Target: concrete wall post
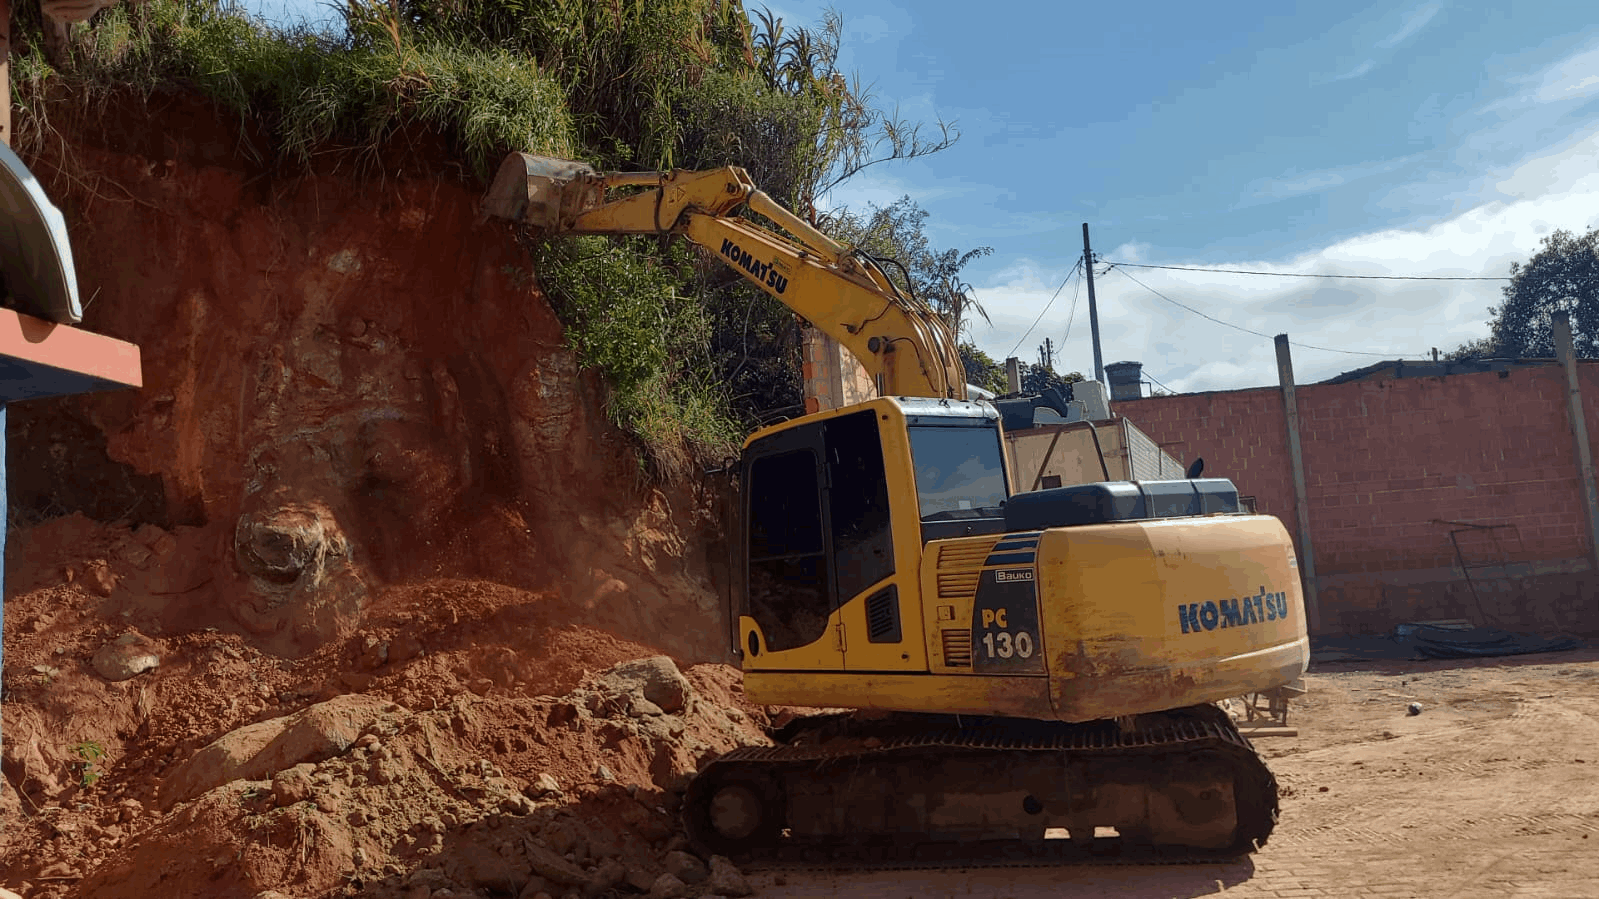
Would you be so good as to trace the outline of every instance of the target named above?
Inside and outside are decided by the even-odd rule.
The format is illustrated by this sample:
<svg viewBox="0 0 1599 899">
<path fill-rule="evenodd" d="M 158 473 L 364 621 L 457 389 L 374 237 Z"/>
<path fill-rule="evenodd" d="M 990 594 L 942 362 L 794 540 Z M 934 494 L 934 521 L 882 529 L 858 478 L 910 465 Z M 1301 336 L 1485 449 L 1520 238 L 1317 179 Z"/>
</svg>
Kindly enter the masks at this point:
<svg viewBox="0 0 1599 899">
<path fill-rule="evenodd" d="M 1300 442 L 1298 413 L 1288 336 L 1280 333 L 1275 339 L 1280 385 L 1284 402 L 1288 447 L 1295 497 L 1299 538 L 1299 560 L 1303 583 L 1309 630 L 1313 633 L 1319 632 L 1321 627 L 1315 570 L 1314 553 L 1309 519 L 1305 476 Z"/>
<path fill-rule="evenodd" d="M 857 358 L 837 341 L 818 329 L 807 326 L 802 331 L 803 391 L 806 413 L 814 413 L 827 411 L 867 400 L 876 395 L 875 384 Z"/>
<path fill-rule="evenodd" d="M 1599 492 L 1596 488 L 1594 465 L 1587 430 L 1568 312 L 1559 310 L 1552 317 L 1552 329 L 1557 357 L 1566 375 L 1568 415 L 1574 440 L 1587 523 L 1589 559 L 1594 571 L 1599 571 Z"/>
</svg>

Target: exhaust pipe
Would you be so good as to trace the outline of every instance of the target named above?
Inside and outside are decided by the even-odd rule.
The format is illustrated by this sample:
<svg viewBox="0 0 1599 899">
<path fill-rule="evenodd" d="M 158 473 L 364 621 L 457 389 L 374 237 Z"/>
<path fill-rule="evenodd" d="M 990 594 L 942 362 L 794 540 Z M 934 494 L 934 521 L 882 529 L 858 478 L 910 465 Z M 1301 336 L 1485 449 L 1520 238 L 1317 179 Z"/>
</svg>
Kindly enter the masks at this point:
<svg viewBox="0 0 1599 899">
<path fill-rule="evenodd" d="M 601 176 L 584 163 L 523 153 L 512 153 L 503 161 L 483 202 L 483 211 L 490 216 L 529 226 L 546 234 L 567 230 L 578 215 L 601 205 L 604 199 L 605 185 Z"/>
</svg>

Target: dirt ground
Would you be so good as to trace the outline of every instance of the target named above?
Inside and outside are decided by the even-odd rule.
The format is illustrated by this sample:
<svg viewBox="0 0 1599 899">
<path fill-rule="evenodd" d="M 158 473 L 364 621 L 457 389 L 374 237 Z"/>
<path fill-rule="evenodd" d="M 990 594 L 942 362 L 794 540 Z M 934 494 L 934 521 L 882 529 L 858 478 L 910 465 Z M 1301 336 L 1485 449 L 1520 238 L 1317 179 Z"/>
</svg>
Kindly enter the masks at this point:
<svg viewBox="0 0 1599 899">
<path fill-rule="evenodd" d="M 709 663 L 678 670 L 665 658 L 653 678 L 664 706 L 650 699 L 651 686 L 607 685 L 606 673 L 656 651 L 580 622 L 585 614 L 563 597 L 481 581 L 441 579 L 375 590 L 363 607 L 359 631 L 299 659 L 272 655 L 239 634 L 212 628 L 177 631 L 128 607 L 130 577 L 108 589 L 93 573 L 117 570 L 119 529 L 62 519 L 17 536 L 10 556 L 25 588 L 6 602 L 3 771 L 0 787 L 0 885 L 31 899 L 131 899 L 148 896 L 258 897 L 367 896 L 382 898 L 569 895 L 647 888 L 671 867 L 676 790 L 705 758 L 763 739 L 764 710 L 744 702 L 737 669 Z M 133 675 L 113 670 L 117 658 L 145 661 Z M 57 555 L 80 557 L 63 568 Z"/>
<path fill-rule="evenodd" d="M 1350 897 L 1484 899 L 1491 897 L 1599 897 L 1599 650 L 1470 661 L 1319 664 L 1306 678 L 1309 691 L 1289 712 L 1298 736 L 1260 739 L 1257 744 L 1280 780 L 1282 819 L 1265 850 L 1240 863 L 1191 867 L 1111 866 L 868 873 L 762 872 L 754 881 L 767 899 L 811 897 L 1044 897 L 1113 895 L 1130 899 L 1185 899 L 1189 897 Z M 1422 704 L 1419 716 L 1406 712 L 1412 701 Z"/>
</svg>

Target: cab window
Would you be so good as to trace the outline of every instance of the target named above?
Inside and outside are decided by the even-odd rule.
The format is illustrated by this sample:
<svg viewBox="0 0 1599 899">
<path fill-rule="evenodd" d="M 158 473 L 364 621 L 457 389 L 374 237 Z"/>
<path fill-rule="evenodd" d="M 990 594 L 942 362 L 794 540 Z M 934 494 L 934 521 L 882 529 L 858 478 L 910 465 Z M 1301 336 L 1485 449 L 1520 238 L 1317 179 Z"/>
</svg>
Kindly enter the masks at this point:
<svg viewBox="0 0 1599 899">
<path fill-rule="evenodd" d="M 812 449 L 801 449 L 757 458 L 749 470 L 748 514 L 749 525 L 748 600 L 751 614 L 759 623 L 767 641 L 763 651 L 780 651 L 808 645 L 823 636 L 830 611 L 828 576 L 816 454 Z"/>
<path fill-rule="evenodd" d="M 823 428 L 828 478 L 827 496 L 837 592 L 836 605 L 844 604 L 894 572 L 888 496 L 881 442 L 875 412 L 865 411 L 830 419 Z"/>
<path fill-rule="evenodd" d="M 1000 517 L 1007 492 L 998 428 L 990 426 L 913 426 L 909 429 L 921 519 L 925 522 Z"/>
</svg>

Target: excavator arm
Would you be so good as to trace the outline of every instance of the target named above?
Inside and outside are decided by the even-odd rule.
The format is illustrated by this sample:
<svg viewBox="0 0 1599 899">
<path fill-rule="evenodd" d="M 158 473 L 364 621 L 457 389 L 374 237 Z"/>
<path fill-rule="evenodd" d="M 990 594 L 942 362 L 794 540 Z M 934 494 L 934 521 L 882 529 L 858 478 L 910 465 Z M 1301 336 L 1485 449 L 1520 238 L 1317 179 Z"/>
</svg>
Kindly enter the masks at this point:
<svg viewBox="0 0 1599 899">
<path fill-rule="evenodd" d="M 514 152 L 503 162 L 483 205 L 488 214 L 536 228 L 544 234 L 677 234 L 700 246 L 849 349 L 871 375 L 880 395 L 965 399 L 965 374 L 945 319 L 924 302 L 903 295 L 874 263 L 810 225 L 756 188 L 743 168 L 641 173 L 601 173 L 579 163 Z M 735 213 L 744 206 L 776 225 L 770 228 Z M 613 196 L 624 188 L 640 189 L 626 196 Z"/>
</svg>

